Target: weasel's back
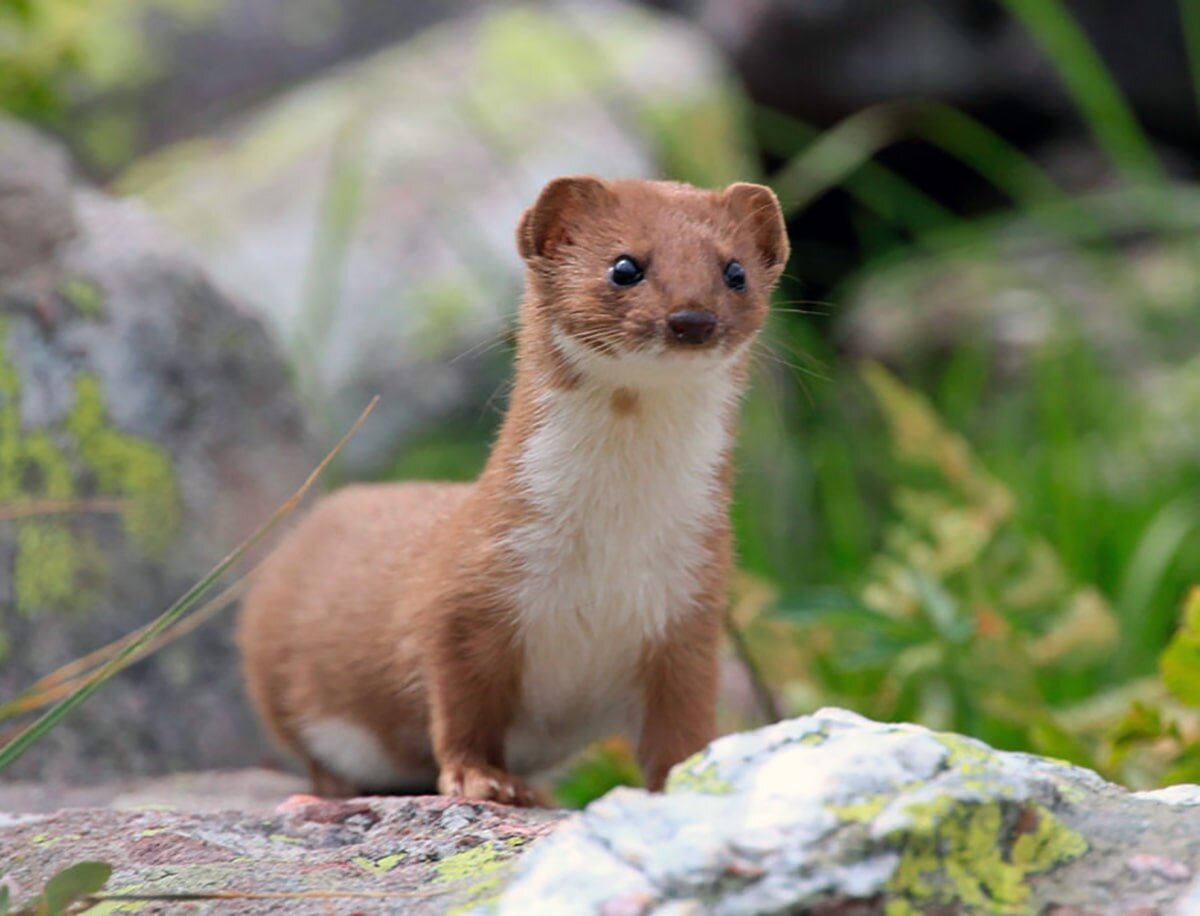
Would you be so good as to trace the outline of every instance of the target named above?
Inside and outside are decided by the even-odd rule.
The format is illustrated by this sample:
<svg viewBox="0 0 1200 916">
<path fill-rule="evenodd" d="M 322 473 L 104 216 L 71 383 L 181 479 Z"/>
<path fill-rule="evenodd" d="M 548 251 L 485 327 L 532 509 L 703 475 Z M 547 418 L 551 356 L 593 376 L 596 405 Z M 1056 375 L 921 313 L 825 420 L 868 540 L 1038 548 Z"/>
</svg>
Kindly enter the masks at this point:
<svg viewBox="0 0 1200 916">
<path fill-rule="evenodd" d="M 385 713 L 379 695 L 389 692 L 384 680 L 400 678 L 391 690 L 420 689 L 414 669 L 412 685 L 406 684 L 405 655 L 415 660 L 418 650 L 381 637 L 391 630 L 388 621 L 409 611 L 407 599 L 419 590 L 423 564 L 435 534 L 472 491 L 474 484 L 413 482 L 349 486 L 320 499 L 258 571 L 241 609 L 237 633 L 250 697 L 278 740 L 300 752 L 298 733 L 305 722 L 334 718 L 364 721 Z"/>
</svg>

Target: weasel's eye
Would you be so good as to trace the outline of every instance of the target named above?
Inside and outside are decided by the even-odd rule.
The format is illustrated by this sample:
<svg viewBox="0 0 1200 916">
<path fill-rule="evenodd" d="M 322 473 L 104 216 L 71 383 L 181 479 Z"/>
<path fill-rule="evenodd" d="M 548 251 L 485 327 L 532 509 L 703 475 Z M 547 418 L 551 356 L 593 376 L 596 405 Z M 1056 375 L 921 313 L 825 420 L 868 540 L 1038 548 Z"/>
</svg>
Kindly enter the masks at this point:
<svg viewBox="0 0 1200 916">
<path fill-rule="evenodd" d="M 746 275 L 744 269 L 740 263 L 734 260 L 727 263 L 724 273 L 724 281 L 727 287 L 740 293 L 746 289 L 747 281 Z"/>
<path fill-rule="evenodd" d="M 608 271 L 608 280 L 616 287 L 631 287 L 640 282 L 644 277 L 643 269 L 633 258 L 627 255 L 622 255 L 615 260 Z"/>
</svg>

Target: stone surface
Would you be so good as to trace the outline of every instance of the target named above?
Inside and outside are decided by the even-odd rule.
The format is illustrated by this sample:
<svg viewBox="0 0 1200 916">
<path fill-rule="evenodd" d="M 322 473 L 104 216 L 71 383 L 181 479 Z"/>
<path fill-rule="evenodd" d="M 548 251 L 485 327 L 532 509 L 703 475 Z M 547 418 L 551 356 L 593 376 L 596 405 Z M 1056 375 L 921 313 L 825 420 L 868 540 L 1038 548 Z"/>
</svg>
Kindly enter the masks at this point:
<svg viewBox="0 0 1200 916">
<path fill-rule="evenodd" d="M 71 199 L 71 183 L 68 159 L 63 151 L 47 145 L 30 129 L 13 120 L 2 120 L 0 124 L 0 277 L 19 270 L 48 257 L 56 246 L 75 231 Z"/>
<path fill-rule="evenodd" d="M 1200 785 L 1131 794 L 1086 770 L 1032 755 L 997 752 L 974 740 L 911 725 L 875 723 L 843 710 L 830 709 L 758 730 L 724 737 L 673 771 L 666 795 L 619 788 L 572 817 L 561 811 L 525 811 L 439 798 L 368 798 L 332 801 L 294 794 L 298 779 L 266 770 L 192 774 L 63 792 L 60 802 L 91 807 L 47 812 L 55 789 L 44 784 L 0 787 L 0 876 L 31 898 L 52 874 L 71 863 L 94 858 L 115 866 L 104 893 L 117 896 L 96 912 L 154 911 L 186 905 L 197 913 L 439 912 L 593 914 L 942 913 L 1048 913 L 1066 916 L 1167 913 L 1189 916 L 1200 902 Z"/>
<path fill-rule="evenodd" d="M 245 106 L 334 65 L 400 39 L 424 26 L 474 7 L 474 0 L 288 0 L 136 0 L 128 4 L 133 56 L 126 55 L 125 68 L 134 70 L 138 78 L 99 87 L 77 85 L 70 101 L 70 116 L 62 129 L 75 150 L 100 172 L 166 142 L 198 135 Z"/>
<path fill-rule="evenodd" d="M 1131 795 L 1087 770 L 1029 755 L 995 752 L 979 742 L 910 725 L 882 725 L 836 709 L 814 715 L 720 740 L 673 772 L 666 796 L 619 788 L 567 822 L 523 858 L 511 883 L 489 911 L 499 913 L 680 913 L 750 914 L 796 912 L 881 914 L 1050 912 L 1080 914 L 1190 912 L 1187 901 L 1200 901 L 1200 824 L 1195 787 Z"/>
<path fill-rule="evenodd" d="M 120 810 L 133 810 L 147 808 L 169 808 L 193 813 L 238 810 L 270 810 L 291 795 L 305 793 L 309 788 L 308 780 L 297 775 L 266 769 L 240 769 L 175 773 L 159 777 L 128 778 L 119 781 L 87 785 L 51 782 L 21 781 L 0 784 L 0 811 L 9 814 L 50 814 L 68 808 L 108 808 Z"/>
<path fill-rule="evenodd" d="M 200 814 L 151 805 L 140 810 L 76 809 L 49 815 L 0 815 L 0 868 L 21 903 L 36 896 L 52 874 L 78 861 L 95 860 L 111 863 L 115 869 L 103 893 L 110 897 L 88 912 L 172 912 L 238 914 L 311 914 L 366 912 L 443 913 L 494 897 L 515 858 L 533 841 L 549 832 L 562 816 L 560 812 L 518 810 L 483 804 L 466 804 L 443 798 L 373 798 L 331 801 L 296 795 L 278 805 Z"/>
<path fill-rule="evenodd" d="M 193 245 L 221 283 L 262 313 L 286 348 L 328 442 L 375 392 L 384 395 L 376 416 L 346 451 L 347 466 L 354 475 L 385 470 L 405 437 L 469 405 L 471 422 L 502 379 L 502 366 L 488 355 L 489 345 L 498 345 L 519 298 L 522 274 L 513 239 L 517 218 L 548 179 L 567 173 L 655 176 L 665 173 L 711 185 L 755 175 L 744 153 L 736 97 L 717 51 L 696 27 L 612 0 L 601 2 L 495 6 L 479 16 L 446 24 L 282 95 L 223 130 L 220 137 L 167 150 L 131 168 L 120 186 L 139 195 Z"/>
<path fill-rule="evenodd" d="M 54 229 L 0 271 L 0 696 L 9 699 L 51 670 L 139 627 L 163 611 L 297 487 L 315 461 L 283 361 L 258 322 L 225 297 L 141 206 L 70 185 L 57 148 L 0 121 L 0 138 L 21 136 L 19 145 L 1 142 L 6 187 L 25 186 L 25 193 L 0 196 L 0 253 L 21 247 L 23 216 L 30 200 L 39 200 L 37 214 L 60 213 Z M 88 782 L 125 774 L 254 762 L 265 748 L 243 703 L 227 619 L 205 627 L 119 677 L 4 775 Z M 42 514 L 38 504 L 101 500 L 100 508 Z"/>
<path fill-rule="evenodd" d="M 1200 289 L 1200 270 L 1191 251 L 1167 241 L 1148 239 L 1132 244 L 1112 244 L 1109 257 L 1095 257 L 1021 216 L 1003 225 L 990 246 L 965 249 L 950 256 L 910 258 L 868 274 L 847 293 L 837 329 L 843 345 L 853 356 L 896 364 L 957 352 L 969 345 L 980 347 L 1007 371 L 1022 369 L 1046 343 L 1080 338 L 1093 346 L 1110 366 L 1126 373 L 1160 366 L 1174 350 L 1177 357 L 1193 354 L 1198 337 L 1192 312 Z M 1194 224 L 1200 217 L 1200 199 L 1181 186 L 1174 202 L 1178 214 Z M 1108 223 L 1112 212 L 1100 210 L 1096 220 Z"/>
</svg>

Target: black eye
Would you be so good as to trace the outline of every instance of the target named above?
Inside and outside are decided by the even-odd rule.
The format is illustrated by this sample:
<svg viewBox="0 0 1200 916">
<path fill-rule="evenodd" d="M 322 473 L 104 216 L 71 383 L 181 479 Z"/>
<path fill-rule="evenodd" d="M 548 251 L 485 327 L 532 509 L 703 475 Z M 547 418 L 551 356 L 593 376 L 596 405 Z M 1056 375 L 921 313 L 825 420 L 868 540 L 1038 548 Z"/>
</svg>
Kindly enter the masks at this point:
<svg viewBox="0 0 1200 916">
<path fill-rule="evenodd" d="M 608 272 L 609 281 L 616 287 L 631 287 L 640 282 L 644 277 L 644 272 L 638 263 L 631 257 L 623 254 L 614 261 Z"/>
<path fill-rule="evenodd" d="M 724 281 L 727 287 L 740 293 L 746 289 L 747 281 L 744 269 L 736 260 L 728 262 L 724 272 Z"/>
</svg>

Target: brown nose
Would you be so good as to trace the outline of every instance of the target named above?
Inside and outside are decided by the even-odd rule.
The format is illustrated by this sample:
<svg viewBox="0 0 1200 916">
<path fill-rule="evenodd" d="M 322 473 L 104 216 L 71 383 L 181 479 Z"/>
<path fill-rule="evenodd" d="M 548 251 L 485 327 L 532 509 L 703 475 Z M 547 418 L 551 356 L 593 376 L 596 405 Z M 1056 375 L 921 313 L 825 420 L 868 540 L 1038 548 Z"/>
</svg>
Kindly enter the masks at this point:
<svg viewBox="0 0 1200 916">
<path fill-rule="evenodd" d="M 668 328 L 676 341 L 686 344 L 699 345 L 707 342 L 713 335 L 717 326 L 717 317 L 710 312 L 701 310 L 682 310 L 670 314 L 667 319 Z"/>
</svg>

